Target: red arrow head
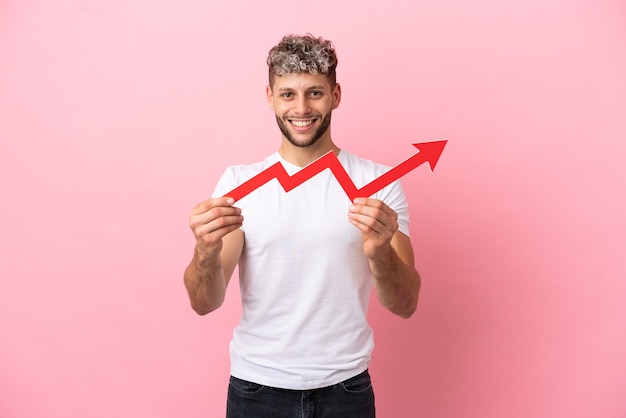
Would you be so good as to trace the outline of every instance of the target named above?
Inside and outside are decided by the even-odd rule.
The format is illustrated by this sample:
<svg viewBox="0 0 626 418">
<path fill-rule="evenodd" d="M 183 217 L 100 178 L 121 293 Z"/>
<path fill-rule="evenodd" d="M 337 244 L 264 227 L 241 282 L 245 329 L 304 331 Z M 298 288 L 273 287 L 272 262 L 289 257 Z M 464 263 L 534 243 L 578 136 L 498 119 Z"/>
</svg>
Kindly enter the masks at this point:
<svg viewBox="0 0 626 418">
<path fill-rule="evenodd" d="M 444 148 L 448 141 L 446 140 L 440 140 L 442 141 L 437 141 L 421 143 L 415 143 L 411 145 L 415 146 L 420 151 L 418 155 L 421 155 L 424 161 L 428 161 L 432 171 L 434 171 L 435 166 L 437 163 L 439 158 L 442 153 Z"/>
</svg>

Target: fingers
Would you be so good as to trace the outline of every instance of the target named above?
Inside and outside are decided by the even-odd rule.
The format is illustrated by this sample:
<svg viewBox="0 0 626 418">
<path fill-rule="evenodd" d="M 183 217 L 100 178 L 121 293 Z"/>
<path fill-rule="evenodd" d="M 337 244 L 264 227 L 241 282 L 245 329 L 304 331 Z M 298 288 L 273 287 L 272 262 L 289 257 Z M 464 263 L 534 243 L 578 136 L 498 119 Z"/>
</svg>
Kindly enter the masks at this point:
<svg viewBox="0 0 626 418">
<path fill-rule="evenodd" d="M 380 200 L 365 198 L 356 198 L 353 202 L 349 209 L 349 220 L 363 232 L 366 233 L 371 232 L 384 235 L 392 235 L 398 229 L 398 225 L 397 221 L 398 217 L 396 212 Z"/>
<path fill-rule="evenodd" d="M 221 197 L 217 198 L 212 198 L 205 200 L 201 202 L 192 209 L 189 214 L 190 218 L 192 216 L 201 214 L 206 212 L 212 208 L 218 206 L 226 207 L 227 206 L 232 206 L 234 203 L 234 199 L 227 197 Z"/>
<path fill-rule="evenodd" d="M 241 227 L 243 220 L 240 209 L 233 206 L 235 199 L 224 197 L 208 199 L 200 203 L 189 212 L 189 225 L 193 232 L 199 244 L 213 246 L 221 244 L 221 239 L 227 234 Z"/>
</svg>

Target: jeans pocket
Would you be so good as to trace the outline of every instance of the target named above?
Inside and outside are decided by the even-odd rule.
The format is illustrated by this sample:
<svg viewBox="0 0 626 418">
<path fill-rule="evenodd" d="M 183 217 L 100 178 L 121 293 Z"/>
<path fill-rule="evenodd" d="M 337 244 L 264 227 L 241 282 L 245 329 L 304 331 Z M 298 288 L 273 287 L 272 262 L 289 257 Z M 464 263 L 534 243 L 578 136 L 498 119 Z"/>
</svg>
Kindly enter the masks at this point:
<svg viewBox="0 0 626 418">
<path fill-rule="evenodd" d="M 352 378 L 340 383 L 341 388 L 346 392 L 356 394 L 362 394 L 370 392 L 372 389 L 371 379 L 369 374 L 367 371 Z"/>
<path fill-rule="evenodd" d="M 241 394 L 249 394 L 247 395 L 255 394 L 263 390 L 264 386 L 256 383 L 251 382 L 236 378 L 231 376 L 229 384 L 230 388 Z"/>
</svg>

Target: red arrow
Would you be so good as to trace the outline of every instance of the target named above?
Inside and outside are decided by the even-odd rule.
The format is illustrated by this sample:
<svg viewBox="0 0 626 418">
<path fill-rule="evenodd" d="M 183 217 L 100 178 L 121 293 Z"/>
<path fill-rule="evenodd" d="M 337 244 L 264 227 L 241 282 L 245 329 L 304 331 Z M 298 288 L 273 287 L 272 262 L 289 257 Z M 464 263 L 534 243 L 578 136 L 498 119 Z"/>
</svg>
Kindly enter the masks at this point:
<svg viewBox="0 0 626 418">
<path fill-rule="evenodd" d="M 432 171 L 433 170 L 448 140 L 413 144 L 420 152 L 414 155 L 358 190 L 334 153 L 330 151 L 321 157 L 291 176 L 285 170 L 279 161 L 223 196 L 232 197 L 237 201 L 276 177 L 286 192 L 288 192 L 327 168 L 331 170 L 348 196 L 352 200 L 358 197 L 369 197 L 422 164 L 428 161 Z"/>
</svg>

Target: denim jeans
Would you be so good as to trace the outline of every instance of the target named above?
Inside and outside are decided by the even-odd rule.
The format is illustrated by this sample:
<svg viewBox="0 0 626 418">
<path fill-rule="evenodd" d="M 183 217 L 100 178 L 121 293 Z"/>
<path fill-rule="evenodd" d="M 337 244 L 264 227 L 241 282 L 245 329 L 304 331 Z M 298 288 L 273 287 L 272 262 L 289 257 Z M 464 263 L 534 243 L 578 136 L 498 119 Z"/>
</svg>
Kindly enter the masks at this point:
<svg viewBox="0 0 626 418">
<path fill-rule="evenodd" d="M 318 389 L 308 390 L 291 390 L 269 387 L 231 377 L 228 389 L 227 409 L 226 418 L 375 418 L 374 394 L 369 373 L 366 371 L 356 376 L 338 384 Z"/>
</svg>

